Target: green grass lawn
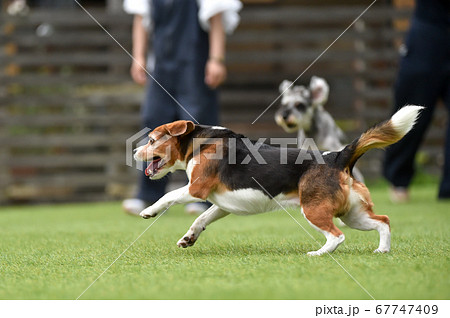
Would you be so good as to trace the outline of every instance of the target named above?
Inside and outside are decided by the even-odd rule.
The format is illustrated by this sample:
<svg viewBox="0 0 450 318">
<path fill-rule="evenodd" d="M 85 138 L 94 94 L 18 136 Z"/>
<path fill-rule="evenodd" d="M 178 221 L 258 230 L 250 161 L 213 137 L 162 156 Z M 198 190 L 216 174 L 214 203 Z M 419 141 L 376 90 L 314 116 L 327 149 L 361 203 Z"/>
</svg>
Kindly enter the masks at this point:
<svg viewBox="0 0 450 318">
<path fill-rule="evenodd" d="M 181 207 L 174 207 L 164 215 L 119 259 L 105 273 L 80 299 L 371 299 L 368 295 L 358 286 L 330 256 L 308 257 L 305 252 L 317 249 L 317 244 L 283 211 L 247 217 L 230 216 L 209 226 L 194 246 L 187 249 L 179 249 L 175 244 L 187 230 L 195 217 L 183 214 Z M 0 208 L 0 299 L 76 299 L 153 221 L 125 215 L 121 210 L 119 202 L 107 203 L 29 206 Z M 343 228 L 347 240 L 332 255 L 376 299 L 450 299 L 449 270 L 449 230 L 450 202 L 435 201 L 437 185 L 421 185 L 413 188 L 411 204 L 390 205 L 384 186 L 377 185 L 372 191 L 377 213 L 390 215 L 392 230 L 392 252 L 384 255 L 371 253 L 378 245 L 378 234 Z M 297 219 L 321 244 L 325 239 L 309 226 L 298 211 L 290 210 Z"/>
</svg>

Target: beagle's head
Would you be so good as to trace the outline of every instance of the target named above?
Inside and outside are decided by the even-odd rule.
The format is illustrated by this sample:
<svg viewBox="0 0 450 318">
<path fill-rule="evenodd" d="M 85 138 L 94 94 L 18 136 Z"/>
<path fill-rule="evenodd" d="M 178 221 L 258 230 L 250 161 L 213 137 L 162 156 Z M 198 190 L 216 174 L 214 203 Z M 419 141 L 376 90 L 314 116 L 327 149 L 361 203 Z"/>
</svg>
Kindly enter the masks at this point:
<svg viewBox="0 0 450 318">
<path fill-rule="evenodd" d="M 323 78 L 313 76 L 308 87 L 300 85 L 293 86 L 293 82 L 285 80 L 281 83 L 279 89 L 280 93 L 282 93 L 281 105 L 275 115 L 276 123 L 280 126 L 287 132 L 294 132 L 300 129 L 309 130 L 311 126 L 315 108 L 326 103 L 329 92 L 329 86 Z"/>
<path fill-rule="evenodd" d="M 191 121 L 180 120 L 167 124 L 158 127 L 149 133 L 149 140 L 147 144 L 136 149 L 134 157 L 136 161 L 145 161 L 149 163 L 144 173 L 151 178 L 149 179 L 159 179 L 163 177 L 168 173 L 180 169 L 186 169 L 185 155 L 181 149 L 182 138 L 192 132 L 195 128 L 195 124 Z"/>
</svg>

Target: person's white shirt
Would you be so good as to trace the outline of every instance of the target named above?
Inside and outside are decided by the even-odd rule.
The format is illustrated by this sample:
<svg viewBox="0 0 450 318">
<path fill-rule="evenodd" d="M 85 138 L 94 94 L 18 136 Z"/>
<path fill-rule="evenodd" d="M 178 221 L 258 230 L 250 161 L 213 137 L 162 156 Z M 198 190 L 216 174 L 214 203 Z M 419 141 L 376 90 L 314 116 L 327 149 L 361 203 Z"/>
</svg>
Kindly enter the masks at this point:
<svg viewBox="0 0 450 318">
<path fill-rule="evenodd" d="M 235 30 L 239 23 L 240 19 L 238 12 L 242 9 L 242 3 L 238 0 L 197 0 L 199 8 L 198 17 L 200 25 L 205 31 L 209 31 L 209 19 L 219 13 L 222 13 L 222 17 L 224 29 L 227 34 L 231 34 Z M 126 12 L 130 14 L 143 16 L 143 22 L 147 29 L 152 30 L 150 0 L 124 0 L 123 7 Z"/>
</svg>

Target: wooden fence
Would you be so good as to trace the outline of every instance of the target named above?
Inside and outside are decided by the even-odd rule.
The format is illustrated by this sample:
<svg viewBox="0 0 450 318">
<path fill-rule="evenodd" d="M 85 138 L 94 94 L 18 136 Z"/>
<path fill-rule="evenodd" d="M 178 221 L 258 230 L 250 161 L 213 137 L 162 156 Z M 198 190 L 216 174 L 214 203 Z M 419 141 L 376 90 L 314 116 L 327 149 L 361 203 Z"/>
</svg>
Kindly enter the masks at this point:
<svg viewBox="0 0 450 318">
<path fill-rule="evenodd" d="M 139 107 L 143 94 L 143 89 L 133 84 L 129 76 L 130 57 L 82 10 L 68 11 L 35 11 L 25 17 L 1 16 L 0 127 L 0 203 L 40 201 L 67 201 L 121 198 L 129 194 L 137 173 L 136 169 L 125 166 L 125 141 L 139 130 Z M 351 139 L 374 122 L 387 118 L 391 104 L 391 91 L 397 65 L 397 49 L 404 32 L 393 27 L 395 20 L 408 18 L 411 13 L 384 5 L 373 7 L 340 37 L 340 35 L 365 8 L 360 6 L 302 6 L 252 5 L 243 9 L 241 27 L 229 38 L 227 59 L 229 78 L 221 93 L 221 113 L 223 125 L 254 138 L 288 136 L 274 123 L 273 116 L 278 104 L 277 102 L 255 122 L 251 124 L 278 96 L 278 84 L 285 79 L 292 80 L 307 69 L 297 82 L 306 84 L 312 75 L 325 76 L 331 87 L 330 98 L 327 107 Z M 131 17 L 124 14 L 111 14 L 97 9 L 90 12 L 126 50 L 131 50 Z M 440 109 L 436 121 L 427 138 L 422 157 L 429 168 L 436 170 L 442 160 L 442 146 L 444 118 Z M 366 175 L 372 175 L 379 172 L 380 152 L 362 160 L 361 166 Z M 337 41 L 310 67 L 311 63 L 338 37 Z"/>
</svg>

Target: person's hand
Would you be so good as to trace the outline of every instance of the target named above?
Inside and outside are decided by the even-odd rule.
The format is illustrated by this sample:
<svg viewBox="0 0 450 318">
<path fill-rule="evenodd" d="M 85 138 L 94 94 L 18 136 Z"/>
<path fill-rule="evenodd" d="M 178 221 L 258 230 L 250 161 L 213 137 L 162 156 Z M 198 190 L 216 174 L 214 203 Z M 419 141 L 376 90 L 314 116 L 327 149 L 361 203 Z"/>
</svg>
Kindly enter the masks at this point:
<svg viewBox="0 0 450 318">
<path fill-rule="evenodd" d="M 210 88 L 214 89 L 216 88 L 225 81 L 227 74 L 226 68 L 223 62 L 213 59 L 209 59 L 206 65 L 205 70 L 205 82 Z"/>
<path fill-rule="evenodd" d="M 130 70 L 131 76 L 134 81 L 135 82 L 140 85 L 144 85 L 146 83 L 147 79 L 147 74 L 145 70 L 146 66 L 146 62 L 145 58 L 137 58 L 133 59 L 132 65 Z"/>
</svg>

